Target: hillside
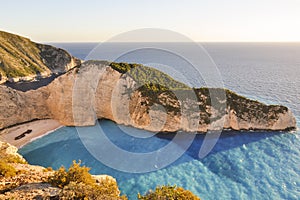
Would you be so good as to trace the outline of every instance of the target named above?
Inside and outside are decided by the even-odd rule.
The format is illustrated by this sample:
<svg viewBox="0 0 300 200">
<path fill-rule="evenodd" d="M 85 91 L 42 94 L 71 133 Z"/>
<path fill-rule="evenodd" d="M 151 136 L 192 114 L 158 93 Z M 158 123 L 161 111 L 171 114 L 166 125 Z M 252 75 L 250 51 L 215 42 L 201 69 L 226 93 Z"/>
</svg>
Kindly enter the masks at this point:
<svg viewBox="0 0 300 200">
<path fill-rule="evenodd" d="M 62 49 L 56 48 L 49 45 L 40 44 L 33 42 L 27 38 L 22 37 L 17 35 L 1 31 L 0 32 L 0 83 L 6 82 L 7 80 L 12 81 L 27 80 L 31 80 L 37 77 L 45 77 L 49 76 L 54 73 L 56 74 L 62 73 L 76 66 L 82 62 L 79 59 L 72 57 L 69 53 Z"/>
</svg>

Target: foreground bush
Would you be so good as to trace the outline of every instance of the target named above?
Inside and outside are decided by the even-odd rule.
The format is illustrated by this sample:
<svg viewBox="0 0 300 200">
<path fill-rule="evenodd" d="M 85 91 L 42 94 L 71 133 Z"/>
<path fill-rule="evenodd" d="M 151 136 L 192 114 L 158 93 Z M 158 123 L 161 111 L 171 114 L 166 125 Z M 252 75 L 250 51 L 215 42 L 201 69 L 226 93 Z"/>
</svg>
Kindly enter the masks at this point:
<svg viewBox="0 0 300 200">
<path fill-rule="evenodd" d="M 26 161 L 21 157 L 16 154 L 17 149 L 15 150 L 16 152 L 12 152 L 8 151 L 7 150 L 12 147 L 7 143 L 3 142 L 0 141 L 0 160 L 7 163 L 17 163 L 26 164 Z"/>
<path fill-rule="evenodd" d="M 15 168 L 7 163 L 2 161 L 1 159 L 0 164 L 0 176 L 9 177 L 15 176 L 17 172 Z"/>
<path fill-rule="evenodd" d="M 81 199 L 104 200 L 109 200 L 128 199 L 124 196 L 120 196 L 120 192 L 117 185 L 114 181 L 107 179 L 102 181 L 98 184 L 88 171 L 91 169 L 84 166 L 80 166 L 81 162 L 77 163 L 73 160 L 73 165 L 67 170 L 63 167 L 56 171 L 53 176 L 49 177 L 49 181 L 52 185 L 63 189 L 60 195 L 61 199 Z"/>
<path fill-rule="evenodd" d="M 0 176 L 7 177 L 11 177 L 16 175 L 17 174 L 17 170 L 9 163 L 20 163 L 24 164 L 26 163 L 24 159 L 17 155 L 7 153 L 7 149 L 10 147 L 9 144 L 5 143 L 0 141 Z"/>
<path fill-rule="evenodd" d="M 141 200 L 201 200 L 191 192 L 180 187 L 172 186 L 161 186 L 163 187 L 158 187 L 154 190 L 156 191 L 151 191 L 147 194 L 144 196 L 138 194 L 138 199 Z"/>
</svg>

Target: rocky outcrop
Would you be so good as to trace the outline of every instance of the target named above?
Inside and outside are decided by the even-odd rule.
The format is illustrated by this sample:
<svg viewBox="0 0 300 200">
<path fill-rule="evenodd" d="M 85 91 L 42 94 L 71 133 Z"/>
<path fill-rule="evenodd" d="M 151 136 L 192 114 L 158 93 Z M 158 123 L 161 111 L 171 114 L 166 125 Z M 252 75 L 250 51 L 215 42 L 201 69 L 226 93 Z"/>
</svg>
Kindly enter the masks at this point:
<svg viewBox="0 0 300 200">
<path fill-rule="evenodd" d="M 76 58 L 71 56 L 69 53 L 62 49 L 58 48 L 48 45 L 40 44 L 36 43 L 37 48 L 40 50 L 40 55 L 43 60 L 43 63 L 50 69 L 52 73 L 62 73 L 72 69 L 72 68 L 81 64 L 80 60 Z"/>
<path fill-rule="evenodd" d="M 0 84 L 9 81 L 13 82 L 24 81 L 28 81 L 32 80 L 36 78 L 47 77 L 53 74 L 58 74 L 63 73 L 76 66 L 82 62 L 78 59 L 73 57 L 67 52 L 65 50 L 53 47 L 53 46 L 35 43 L 26 38 L 16 35 L 1 31 L 0 32 Z"/>
<path fill-rule="evenodd" d="M 27 183 L 8 191 L 3 194 L 0 194 L 1 199 L 11 199 L 26 200 L 45 199 L 59 199 L 59 195 L 61 191 L 61 189 L 56 187 L 51 186 L 51 184 L 42 182 L 36 183 L 32 182 L 34 183 Z"/>
<path fill-rule="evenodd" d="M 26 161 L 23 157 L 23 156 L 18 153 L 18 148 L 12 145 L 5 142 L 0 141 L 0 158 L 3 159 L 1 158 L 5 155 L 9 155 L 15 157 L 16 157 L 22 162 L 26 162 Z"/>
<path fill-rule="evenodd" d="M 117 123 L 157 132 L 163 131 L 170 132 L 181 130 L 191 132 L 206 132 L 210 130 L 230 129 L 239 130 L 290 130 L 296 127 L 295 117 L 288 108 L 278 105 L 268 105 L 245 98 L 225 89 L 203 88 L 196 89 L 190 88 L 174 80 L 162 73 L 147 67 L 132 65 L 109 65 L 105 62 L 89 61 L 84 63 L 80 66 L 57 78 L 47 86 L 36 90 L 23 93 L 0 85 L 0 110 L 6 111 L 0 113 L 0 129 L 19 123 L 37 119 L 52 118 L 67 126 L 81 126 L 94 125 L 97 119 L 109 119 Z"/>
<path fill-rule="evenodd" d="M 13 167 L 20 172 L 14 176 L 10 177 L 6 177 L 0 176 L 0 199 L 25 199 L 23 200 L 32 199 L 46 199 L 52 197 L 57 197 L 61 191 L 61 189 L 56 187 L 51 186 L 50 184 L 46 182 L 49 176 L 53 175 L 54 171 L 48 170 L 44 167 L 26 164 L 10 163 L 8 164 Z"/>
</svg>

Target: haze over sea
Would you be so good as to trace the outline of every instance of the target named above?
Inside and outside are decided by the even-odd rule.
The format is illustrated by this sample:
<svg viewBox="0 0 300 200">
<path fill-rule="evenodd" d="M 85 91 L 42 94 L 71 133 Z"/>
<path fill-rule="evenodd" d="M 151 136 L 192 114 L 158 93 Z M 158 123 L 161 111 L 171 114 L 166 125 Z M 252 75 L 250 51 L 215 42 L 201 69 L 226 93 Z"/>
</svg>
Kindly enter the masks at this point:
<svg viewBox="0 0 300 200">
<path fill-rule="evenodd" d="M 131 199 L 135 199 L 138 192 L 145 193 L 150 189 L 154 189 L 156 185 L 168 184 L 181 186 L 190 190 L 203 199 L 207 200 L 214 199 L 300 199 L 300 133 L 297 129 L 296 133 L 276 132 L 242 132 L 228 131 L 224 132 L 211 152 L 202 159 L 198 158 L 198 153 L 204 139 L 204 135 L 197 136 L 191 146 L 182 157 L 168 167 L 151 173 L 134 174 L 117 171 L 104 165 L 93 157 L 86 149 L 79 138 L 75 127 L 63 127 L 46 136 L 36 140 L 20 149 L 20 153 L 27 159 L 30 164 L 38 164 L 46 167 L 50 166 L 56 169 L 63 165 L 67 167 L 75 160 L 81 160 L 84 165 L 92 168 L 91 173 L 96 174 L 106 174 L 111 175 L 117 179 L 121 191 Z M 281 104 L 289 107 L 297 118 L 297 126 L 300 126 L 300 43 L 205 43 L 203 45 L 216 64 L 221 74 L 225 87 L 247 97 L 261 101 L 268 104 Z M 99 123 L 112 142 L 123 149 L 134 152 L 150 152 L 158 149 L 170 142 L 170 138 L 152 137 L 143 139 L 134 137 L 122 132 L 122 127 L 109 121 L 103 120 Z M 93 43 L 59 43 L 54 45 L 65 49 L 78 58 L 84 59 L 97 44 Z M 136 45 L 131 43 L 123 44 L 112 44 L 111 50 L 103 54 L 103 59 L 110 59 L 111 54 L 123 45 Z M 144 63 L 142 55 L 137 59 L 130 57 L 122 57 L 117 61 Z M 146 132 L 128 127 L 130 131 L 141 134 Z M 194 76 L 187 71 L 185 77 Z M 183 45 L 178 48 L 189 48 Z M 91 140 L 90 143 L 100 142 Z"/>
</svg>

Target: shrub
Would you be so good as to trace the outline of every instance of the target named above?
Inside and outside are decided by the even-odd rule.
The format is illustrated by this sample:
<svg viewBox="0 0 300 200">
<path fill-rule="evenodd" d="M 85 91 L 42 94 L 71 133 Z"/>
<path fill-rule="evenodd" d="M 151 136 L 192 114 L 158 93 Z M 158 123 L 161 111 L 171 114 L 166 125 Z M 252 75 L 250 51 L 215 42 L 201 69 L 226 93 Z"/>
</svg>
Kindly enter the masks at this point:
<svg viewBox="0 0 300 200">
<path fill-rule="evenodd" d="M 68 179 L 67 181 L 68 175 L 65 168 L 64 167 L 60 167 L 54 174 L 54 175 L 49 177 L 48 182 L 54 186 L 61 188 L 62 188 L 68 184 L 69 183 Z"/>
<path fill-rule="evenodd" d="M 102 185 L 89 185 L 81 183 L 71 182 L 66 186 L 64 187 L 60 196 L 61 199 L 83 199 L 102 200 L 124 200 L 128 199 L 124 196 L 119 197 L 119 191 L 117 186 L 115 182 L 108 180 L 104 180 Z"/>
<path fill-rule="evenodd" d="M 17 163 L 26 164 L 27 162 L 20 157 L 16 155 L 8 155 L 8 154 L 2 157 L 1 155 L 0 157 L 3 162 L 10 163 Z"/>
<path fill-rule="evenodd" d="M 48 172 L 53 171 L 52 167 L 48 167 L 43 170 L 44 172 Z"/>
<path fill-rule="evenodd" d="M 17 172 L 16 169 L 12 166 L 1 160 L 0 163 L 0 176 L 9 177 L 15 176 Z"/>
<path fill-rule="evenodd" d="M 109 64 L 112 68 L 121 73 L 128 73 L 128 75 L 132 77 L 138 84 L 138 85 L 145 86 L 146 89 L 156 92 L 160 91 L 175 90 L 186 90 L 191 89 L 186 85 L 184 84 L 173 79 L 173 78 L 166 74 L 156 69 L 145 66 L 140 64 L 130 63 L 119 63 L 113 62 Z"/>
<path fill-rule="evenodd" d="M 11 163 L 17 163 L 26 164 L 27 162 L 21 157 L 16 154 L 11 154 L 7 153 L 7 149 L 9 146 L 9 144 L 2 142 L 0 142 L 0 159 L 2 162 Z"/>
<path fill-rule="evenodd" d="M 180 187 L 174 186 L 161 186 L 163 187 L 158 187 L 154 190 L 156 191 L 151 191 L 147 194 L 144 196 L 138 194 L 138 199 L 141 200 L 201 200 L 191 192 Z"/>
<path fill-rule="evenodd" d="M 74 160 L 68 171 L 63 167 L 56 171 L 53 176 L 49 177 L 49 182 L 55 186 L 63 189 L 60 195 L 61 199 L 96 199 L 94 200 L 101 199 L 106 200 L 113 199 L 115 200 L 120 199 L 128 199 L 124 196 L 120 197 L 119 195 L 120 193 L 117 184 L 113 181 L 107 179 L 100 182 L 101 183 L 96 183 L 96 181 L 89 172 L 90 168 L 84 166 L 80 166 L 81 162 L 76 163 Z"/>
<path fill-rule="evenodd" d="M 90 168 L 83 166 L 82 168 L 80 160 L 79 163 L 76 163 L 76 161 L 73 161 L 73 163 L 70 167 L 68 171 L 66 171 L 65 167 L 60 167 L 59 170 L 54 173 L 54 175 L 49 178 L 49 182 L 53 185 L 57 187 L 62 188 L 67 185 L 71 182 L 81 183 L 89 185 L 95 184 L 96 182 L 89 173 Z"/>
</svg>

